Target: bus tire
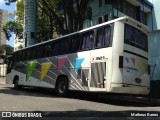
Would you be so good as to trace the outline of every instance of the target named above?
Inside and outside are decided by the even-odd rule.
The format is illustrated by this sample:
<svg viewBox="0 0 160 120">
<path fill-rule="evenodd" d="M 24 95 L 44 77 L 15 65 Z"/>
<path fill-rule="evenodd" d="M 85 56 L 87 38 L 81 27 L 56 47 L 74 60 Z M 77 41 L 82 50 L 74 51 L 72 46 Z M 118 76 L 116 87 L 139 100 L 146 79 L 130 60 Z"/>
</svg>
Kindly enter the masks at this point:
<svg viewBox="0 0 160 120">
<path fill-rule="evenodd" d="M 58 96 L 63 97 L 67 95 L 69 90 L 68 91 L 68 86 L 69 86 L 67 77 L 60 77 L 57 82 L 56 85 L 56 92 Z"/>
<path fill-rule="evenodd" d="M 14 79 L 13 85 L 14 83 L 14 89 L 18 90 L 22 87 L 19 85 L 19 79 L 20 78 L 16 77 Z"/>
</svg>

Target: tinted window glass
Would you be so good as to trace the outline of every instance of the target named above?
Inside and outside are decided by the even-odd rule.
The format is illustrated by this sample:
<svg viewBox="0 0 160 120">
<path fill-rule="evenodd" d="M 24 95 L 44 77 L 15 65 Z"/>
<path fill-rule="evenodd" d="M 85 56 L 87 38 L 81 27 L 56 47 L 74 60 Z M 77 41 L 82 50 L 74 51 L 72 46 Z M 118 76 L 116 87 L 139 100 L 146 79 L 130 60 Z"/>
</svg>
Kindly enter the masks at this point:
<svg viewBox="0 0 160 120">
<path fill-rule="evenodd" d="M 30 60 L 31 52 L 32 52 L 31 49 L 27 49 L 26 52 L 25 56 L 25 60 Z"/>
<path fill-rule="evenodd" d="M 83 50 L 92 49 L 93 45 L 93 31 L 91 31 L 89 32 L 83 33 L 82 36 L 82 42 L 81 49 Z"/>
<path fill-rule="evenodd" d="M 106 27 L 98 29 L 97 32 L 96 42 L 95 47 L 106 47 L 110 45 L 111 37 L 111 27 L 110 26 L 106 26 Z"/>
<path fill-rule="evenodd" d="M 60 54 L 65 54 L 69 53 L 70 49 L 70 42 L 69 37 L 65 38 L 64 38 L 61 40 L 60 41 L 61 45 L 60 43 Z"/>
<path fill-rule="evenodd" d="M 37 47 L 34 47 L 30 50 L 32 51 L 30 57 L 30 59 L 35 59 L 37 56 L 37 52 L 38 52 L 36 48 Z"/>
<path fill-rule="evenodd" d="M 37 53 L 35 54 L 37 54 L 36 57 L 37 59 L 41 58 L 42 54 L 42 46 L 38 45 L 36 48 Z"/>
<path fill-rule="evenodd" d="M 78 35 L 75 35 L 71 36 L 71 52 L 75 52 L 79 50 L 80 48 L 80 43 L 81 37 L 78 33 Z"/>
<path fill-rule="evenodd" d="M 15 62 L 17 62 L 21 61 L 22 55 L 22 51 L 17 51 L 19 52 L 15 52 L 14 55 L 15 57 L 14 58 Z"/>
<path fill-rule="evenodd" d="M 49 43 L 47 43 L 43 45 L 42 48 L 42 57 L 50 57 L 52 54 L 51 44 Z"/>
<path fill-rule="evenodd" d="M 125 24 L 124 39 L 124 41 L 125 43 L 133 46 L 143 50 L 147 52 L 148 50 L 148 40 L 147 42 L 148 39 L 146 34 L 136 28 L 133 27 L 129 25 Z"/>
<path fill-rule="evenodd" d="M 22 61 L 25 61 L 26 53 L 26 51 L 24 49 L 22 52 Z"/>
<path fill-rule="evenodd" d="M 53 41 L 52 48 L 52 54 L 54 55 L 58 55 L 59 53 L 59 43 L 60 42 L 56 41 L 54 43 Z"/>
</svg>

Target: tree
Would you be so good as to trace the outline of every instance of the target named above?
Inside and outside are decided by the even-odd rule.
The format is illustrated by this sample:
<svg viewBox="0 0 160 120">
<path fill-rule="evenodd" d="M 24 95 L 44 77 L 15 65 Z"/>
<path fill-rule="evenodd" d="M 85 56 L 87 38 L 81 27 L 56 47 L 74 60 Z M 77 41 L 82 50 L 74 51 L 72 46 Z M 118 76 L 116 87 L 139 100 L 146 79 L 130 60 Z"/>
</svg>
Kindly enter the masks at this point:
<svg viewBox="0 0 160 120">
<path fill-rule="evenodd" d="M 51 18 L 49 19 L 54 19 L 55 27 L 57 31 L 61 34 L 64 34 L 74 32 L 82 29 L 83 27 L 83 23 L 86 18 L 91 19 L 92 15 L 92 12 L 91 7 L 88 6 L 89 2 L 89 0 L 74 0 L 74 3 L 73 0 L 54 0 L 54 3 L 53 0 L 39 0 L 38 5 L 45 13 L 47 15 Z M 59 6 L 60 10 L 57 9 L 57 6 Z M 65 26 L 64 28 L 64 24 L 65 22 Z M 61 14 L 62 13 L 64 14 Z"/>
<path fill-rule="evenodd" d="M 11 33 L 14 32 L 15 33 L 17 37 L 22 38 L 23 38 L 23 29 L 22 25 L 15 21 L 8 21 L 3 27 L 3 32 L 4 32 L 7 39 L 8 40 L 10 40 L 11 35 L 12 37 Z"/>
<path fill-rule="evenodd" d="M 43 36 L 44 30 L 46 30 L 48 34 L 48 30 L 49 32 L 49 38 L 52 38 L 53 36 L 53 31 L 55 31 L 59 33 L 60 34 L 65 34 L 80 30 L 83 28 L 83 23 L 85 19 L 91 19 L 92 15 L 92 11 L 91 7 L 88 6 L 89 2 L 89 0 L 37 0 L 38 10 L 38 30 L 39 36 Z M 11 4 L 10 0 L 7 1 Z M 11 2 L 16 1 L 14 0 Z M 43 25 L 42 23 L 43 21 Z M 65 27 L 64 25 L 65 23 Z M 41 26 L 42 24 L 42 28 Z M 58 9 L 59 8 L 61 9 Z M 46 22 L 48 23 L 45 23 Z"/>
<path fill-rule="evenodd" d="M 91 15 L 91 13 L 90 16 L 86 16 L 86 15 L 90 15 L 85 13 L 88 11 L 86 10 L 89 10 L 90 12 L 91 7 L 88 7 L 88 6 L 89 0 L 74 0 L 75 2 L 73 5 L 73 0 L 60 0 L 60 4 L 62 5 L 63 13 L 65 17 L 65 19 L 66 29 L 67 29 L 69 33 L 80 30 L 83 28 L 83 23 L 86 18 L 87 18 L 91 19 L 90 17 Z M 90 8 L 88 9 L 86 8 Z M 68 23 L 67 21 L 68 19 Z"/>
<path fill-rule="evenodd" d="M 9 46 L 11 45 L 7 45 L 3 44 L 5 45 L 0 45 L 0 58 L 5 59 L 3 58 L 7 55 L 10 55 L 13 51 L 13 47 Z"/>
<path fill-rule="evenodd" d="M 21 1 L 17 1 L 16 5 L 16 9 L 17 8 L 15 12 L 16 18 L 16 20 L 19 24 L 24 25 L 24 0 L 19 0 Z"/>
</svg>

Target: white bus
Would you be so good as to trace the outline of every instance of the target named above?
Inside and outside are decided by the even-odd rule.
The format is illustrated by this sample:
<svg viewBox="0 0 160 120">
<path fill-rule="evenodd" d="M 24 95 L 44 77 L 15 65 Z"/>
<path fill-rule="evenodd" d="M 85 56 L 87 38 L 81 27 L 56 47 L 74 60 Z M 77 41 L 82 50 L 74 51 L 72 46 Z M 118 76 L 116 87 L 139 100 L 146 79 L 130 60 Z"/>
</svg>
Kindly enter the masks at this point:
<svg viewBox="0 0 160 120">
<path fill-rule="evenodd" d="M 14 84 L 15 89 L 25 86 L 39 87 L 50 88 L 55 88 L 58 95 L 63 96 L 67 94 L 69 90 L 75 90 L 91 92 L 121 93 L 126 94 L 132 94 L 145 95 L 149 93 L 150 89 L 150 81 L 149 77 L 150 71 L 149 61 L 148 38 L 148 34 L 149 32 L 145 26 L 139 22 L 131 18 L 127 17 L 123 17 L 117 19 L 94 26 L 71 34 L 67 35 L 22 49 L 15 52 L 5 60 L 8 65 L 6 83 L 9 84 Z"/>
</svg>

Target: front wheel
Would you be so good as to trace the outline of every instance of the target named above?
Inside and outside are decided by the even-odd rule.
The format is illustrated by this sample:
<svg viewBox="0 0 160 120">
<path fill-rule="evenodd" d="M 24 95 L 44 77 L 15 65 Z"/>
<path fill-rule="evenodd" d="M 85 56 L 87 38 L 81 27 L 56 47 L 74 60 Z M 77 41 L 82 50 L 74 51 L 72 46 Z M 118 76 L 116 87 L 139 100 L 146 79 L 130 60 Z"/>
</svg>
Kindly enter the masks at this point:
<svg viewBox="0 0 160 120">
<path fill-rule="evenodd" d="M 17 90 L 21 88 L 19 84 L 19 79 L 17 78 L 15 78 L 14 83 L 14 89 L 18 89 Z"/>
<path fill-rule="evenodd" d="M 57 95 L 63 97 L 67 95 L 68 93 L 68 79 L 64 77 L 60 78 L 57 82 L 56 87 L 56 91 Z"/>
</svg>

